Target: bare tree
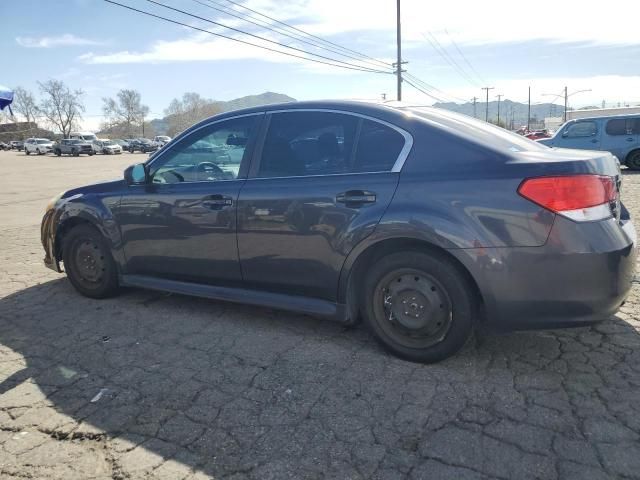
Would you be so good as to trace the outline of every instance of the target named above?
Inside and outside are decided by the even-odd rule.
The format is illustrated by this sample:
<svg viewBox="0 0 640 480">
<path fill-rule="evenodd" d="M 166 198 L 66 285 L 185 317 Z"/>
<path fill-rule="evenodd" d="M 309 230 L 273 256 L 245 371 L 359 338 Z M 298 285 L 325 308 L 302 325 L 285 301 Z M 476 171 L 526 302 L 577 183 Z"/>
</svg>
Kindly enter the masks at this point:
<svg viewBox="0 0 640 480">
<path fill-rule="evenodd" d="M 39 114 L 37 103 L 33 94 L 29 91 L 21 87 L 16 87 L 14 91 L 14 99 L 12 105 L 13 111 L 23 117 L 26 122 L 31 123 L 35 123 Z"/>
<path fill-rule="evenodd" d="M 220 107 L 215 101 L 201 97 L 198 93 L 191 92 L 184 93 L 181 99 L 174 98 L 165 112 L 168 124 L 168 134 L 174 136 L 195 123 L 208 117 L 220 112 Z"/>
<path fill-rule="evenodd" d="M 72 130 L 82 118 L 81 114 L 85 109 L 82 99 L 84 92 L 80 89 L 72 91 L 62 81 L 52 79 L 43 83 L 38 82 L 43 98 L 38 108 L 41 113 L 49 123 L 63 134 L 64 138 L 68 138 Z"/>
<path fill-rule="evenodd" d="M 139 92 L 135 90 L 122 89 L 117 94 L 117 98 L 103 98 L 103 111 L 108 119 L 108 123 L 112 129 L 120 130 L 127 137 L 133 136 L 143 124 L 144 118 L 149 112 L 149 108 L 141 103 L 141 96 Z"/>
</svg>

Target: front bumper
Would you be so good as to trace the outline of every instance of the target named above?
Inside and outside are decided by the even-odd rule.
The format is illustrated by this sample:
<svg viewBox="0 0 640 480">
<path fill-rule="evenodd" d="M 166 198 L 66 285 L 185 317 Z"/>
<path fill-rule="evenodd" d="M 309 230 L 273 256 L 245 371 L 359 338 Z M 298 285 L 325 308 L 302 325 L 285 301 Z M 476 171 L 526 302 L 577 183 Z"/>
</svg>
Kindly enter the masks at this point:
<svg viewBox="0 0 640 480">
<path fill-rule="evenodd" d="M 483 297 L 487 328 L 504 331 L 579 326 L 607 319 L 617 311 L 624 302 L 630 292 L 635 272 L 637 245 L 635 228 L 630 220 L 618 222 L 614 219 L 583 224 L 557 218 L 547 242 L 543 247 L 493 248 L 479 248 L 451 251 L 469 270 L 474 278 Z"/>
<path fill-rule="evenodd" d="M 41 225 L 41 240 L 45 253 L 44 263 L 46 267 L 51 269 L 59 273 L 62 272 L 57 255 L 55 242 L 56 236 L 54 220 L 55 209 L 51 209 L 44 214 Z"/>
</svg>

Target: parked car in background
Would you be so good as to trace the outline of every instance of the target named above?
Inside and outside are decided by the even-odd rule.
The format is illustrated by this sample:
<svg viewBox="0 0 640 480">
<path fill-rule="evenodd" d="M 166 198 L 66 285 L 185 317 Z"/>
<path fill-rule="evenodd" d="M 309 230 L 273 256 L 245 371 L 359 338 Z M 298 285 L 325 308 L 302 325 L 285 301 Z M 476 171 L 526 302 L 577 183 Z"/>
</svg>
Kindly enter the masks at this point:
<svg viewBox="0 0 640 480">
<path fill-rule="evenodd" d="M 167 143 L 171 141 L 171 138 L 168 136 L 159 135 L 161 136 L 155 136 L 152 142 L 157 148 L 161 148 L 165 146 Z"/>
<path fill-rule="evenodd" d="M 118 145 L 120 146 L 123 151 L 128 151 L 129 147 L 129 145 L 128 141 L 121 139 L 113 139 L 112 141 Z"/>
<path fill-rule="evenodd" d="M 28 155 L 32 153 L 42 155 L 53 151 L 54 141 L 44 138 L 31 138 L 24 141 L 24 146 L 25 154 Z"/>
<path fill-rule="evenodd" d="M 527 133 L 524 136 L 529 139 L 534 140 L 545 138 L 550 138 L 551 136 L 547 130 L 543 129 L 544 130 L 538 130 Z"/>
<path fill-rule="evenodd" d="M 539 143 L 552 147 L 608 151 L 617 157 L 621 163 L 635 170 L 640 170 L 640 115 L 617 115 L 617 116 L 582 118 L 568 121 L 559 129 L 553 137 L 547 139 L 539 140 Z"/>
<path fill-rule="evenodd" d="M 4 142 L 0 142 L 0 150 L 10 150 L 11 148 L 12 147 L 8 144 Z"/>
<path fill-rule="evenodd" d="M 63 154 L 77 156 L 81 154 L 86 154 L 90 156 L 95 155 L 91 143 L 77 139 L 62 139 L 55 144 L 53 148 L 54 153 L 58 156 Z"/>
<path fill-rule="evenodd" d="M 23 150 L 24 146 L 24 142 L 22 141 L 11 141 L 10 144 L 11 149 L 14 149 L 19 151 Z"/>
<path fill-rule="evenodd" d="M 68 137 L 71 139 L 77 139 L 86 142 L 91 143 L 96 140 L 97 140 L 97 136 L 94 133 L 90 132 L 71 132 L 70 136 Z"/>
<path fill-rule="evenodd" d="M 512 330 L 584 325 L 607 318 L 620 308 L 631 288 L 636 260 L 636 232 L 620 197 L 621 172 L 611 153 L 548 148 L 471 117 L 435 108 L 357 102 L 321 101 L 263 106 L 221 114 L 192 126 L 145 162 L 126 168 L 123 179 L 72 189 L 50 200 L 41 228 L 46 266 L 61 272 L 60 262 L 73 286 L 86 297 L 101 298 L 115 294 L 119 286 L 132 286 L 325 315 L 350 325 L 363 317 L 381 343 L 396 354 L 415 361 L 434 362 L 451 355 L 463 346 L 475 327 Z"/>
<path fill-rule="evenodd" d="M 144 153 L 155 152 L 158 148 L 151 140 L 144 138 L 135 139 L 127 140 L 129 144 L 129 152 L 133 153 L 137 151 Z"/>
<path fill-rule="evenodd" d="M 100 139 L 92 142 L 92 146 L 95 153 L 108 154 L 118 154 L 122 153 L 122 149 L 120 145 L 111 140 L 107 139 Z"/>
</svg>

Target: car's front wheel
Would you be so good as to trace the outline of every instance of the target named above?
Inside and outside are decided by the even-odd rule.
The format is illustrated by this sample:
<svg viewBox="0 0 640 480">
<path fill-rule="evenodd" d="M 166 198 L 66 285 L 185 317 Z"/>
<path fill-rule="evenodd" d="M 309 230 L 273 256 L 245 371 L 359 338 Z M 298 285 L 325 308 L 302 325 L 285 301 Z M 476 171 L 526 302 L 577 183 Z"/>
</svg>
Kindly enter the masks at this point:
<svg viewBox="0 0 640 480">
<path fill-rule="evenodd" d="M 30 151 L 27 149 L 25 149 L 25 153 L 27 156 L 30 155 Z"/>
<path fill-rule="evenodd" d="M 71 283 L 78 292 L 85 296 L 93 298 L 106 298 L 116 293 L 118 288 L 117 268 L 104 239 L 97 229 L 89 225 L 78 225 L 70 230 L 65 236 L 63 244 L 63 256 L 64 268 Z"/>
<path fill-rule="evenodd" d="M 361 298 L 362 308 L 365 318 L 378 340 L 388 349 L 397 355 L 409 360 L 427 363 L 440 361 L 456 353 L 467 341 L 472 331 L 477 304 L 470 284 L 451 261 L 439 254 L 429 254 L 417 251 L 410 251 L 387 255 L 376 262 L 366 274 Z"/>
</svg>

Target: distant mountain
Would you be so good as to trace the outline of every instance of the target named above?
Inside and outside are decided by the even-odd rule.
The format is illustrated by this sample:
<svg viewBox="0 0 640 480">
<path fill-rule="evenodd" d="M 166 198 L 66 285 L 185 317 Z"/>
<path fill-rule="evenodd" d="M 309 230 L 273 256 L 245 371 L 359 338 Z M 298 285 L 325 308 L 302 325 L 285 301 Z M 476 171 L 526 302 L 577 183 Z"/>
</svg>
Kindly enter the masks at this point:
<svg viewBox="0 0 640 480">
<path fill-rule="evenodd" d="M 257 95 L 250 95 L 227 101 L 215 101 L 211 104 L 216 107 L 222 112 L 230 111 L 257 106 L 279 103 L 292 102 L 297 100 L 287 95 L 273 92 L 265 92 Z M 159 119 L 154 119 L 149 122 L 152 126 L 155 134 L 159 135 L 166 134 L 169 128 L 169 125 L 166 117 Z"/>
<path fill-rule="evenodd" d="M 500 121 L 510 127 L 513 122 L 513 129 L 527 124 L 527 104 L 512 101 L 508 99 L 500 102 Z M 531 115 L 532 123 L 542 122 L 545 117 L 555 117 L 562 116 L 564 107 L 561 105 L 551 103 L 531 104 Z M 433 107 L 437 107 L 471 116 L 474 117 L 474 107 L 472 102 L 461 104 L 450 102 L 448 103 L 436 103 Z M 489 120 L 496 121 L 498 112 L 498 101 L 490 101 L 488 105 L 488 114 Z M 486 102 L 478 101 L 475 107 L 475 117 L 484 120 L 486 113 Z"/>
<path fill-rule="evenodd" d="M 270 92 L 266 92 L 261 94 L 242 97 L 228 101 L 217 101 L 216 104 L 219 105 L 223 112 L 263 105 L 266 105 L 278 103 L 293 102 L 297 100 L 285 94 Z"/>
</svg>

